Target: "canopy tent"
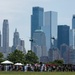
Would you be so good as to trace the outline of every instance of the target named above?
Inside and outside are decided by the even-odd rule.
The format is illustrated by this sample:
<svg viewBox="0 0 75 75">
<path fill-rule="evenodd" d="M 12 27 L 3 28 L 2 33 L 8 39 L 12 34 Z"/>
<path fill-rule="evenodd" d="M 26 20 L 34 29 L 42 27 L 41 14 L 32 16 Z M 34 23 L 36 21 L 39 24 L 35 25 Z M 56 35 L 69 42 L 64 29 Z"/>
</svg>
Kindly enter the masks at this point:
<svg viewBox="0 0 75 75">
<path fill-rule="evenodd" d="M 8 70 L 9 65 L 12 65 L 14 63 L 8 60 L 6 60 L 0 63 L 5 66 L 5 71 L 9 71 Z"/>
<path fill-rule="evenodd" d="M 18 66 L 22 66 L 24 64 L 20 63 L 15 63 L 14 65 Z"/>
<path fill-rule="evenodd" d="M 7 60 L 2 62 L 0 63 L 2 64 L 13 64 L 13 62 Z"/>
</svg>

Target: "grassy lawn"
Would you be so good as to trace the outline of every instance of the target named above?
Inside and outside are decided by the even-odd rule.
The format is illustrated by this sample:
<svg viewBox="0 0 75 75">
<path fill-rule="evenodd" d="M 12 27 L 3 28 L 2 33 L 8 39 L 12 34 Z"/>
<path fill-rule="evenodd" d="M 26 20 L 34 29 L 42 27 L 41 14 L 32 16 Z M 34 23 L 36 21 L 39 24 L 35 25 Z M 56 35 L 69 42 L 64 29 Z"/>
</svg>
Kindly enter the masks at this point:
<svg viewBox="0 0 75 75">
<path fill-rule="evenodd" d="M 0 75 L 75 75 L 75 72 L 0 72 Z"/>
</svg>

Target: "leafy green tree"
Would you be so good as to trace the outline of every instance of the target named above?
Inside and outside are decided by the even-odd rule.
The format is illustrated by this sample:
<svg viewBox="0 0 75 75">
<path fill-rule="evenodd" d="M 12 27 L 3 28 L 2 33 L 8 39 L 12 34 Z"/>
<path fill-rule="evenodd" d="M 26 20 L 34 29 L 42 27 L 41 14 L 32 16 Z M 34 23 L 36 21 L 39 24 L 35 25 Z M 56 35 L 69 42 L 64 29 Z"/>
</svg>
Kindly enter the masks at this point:
<svg viewBox="0 0 75 75">
<path fill-rule="evenodd" d="M 19 62 L 20 63 L 24 63 L 25 59 L 25 55 L 22 51 L 18 50 L 15 50 L 15 51 L 9 54 L 7 58 L 9 60 L 15 63 Z"/>
<path fill-rule="evenodd" d="M 55 60 L 53 63 L 60 65 L 62 65 L 64 63 L 63 60 Z"/>
<path fill-rule="evenodd" d="M 0 64 L 4 59 L 4 57 L 2 53 L 0 51 Z"/>
<path fill-rule="evenodd" d="M 64 61 L 62 60 L 54 60 L 53 62 L 49 62 L 46 64 L 53 64 L 60 65 L 64 64 Z"/>
<path fill-rule="evenodd" d="M 26 63 L 37 63 L 38 62 L 38 58 L 34 52 L 31 51 L 33 50 L 29 50 L 27 54 L 25 56 Z"/>
</svg>

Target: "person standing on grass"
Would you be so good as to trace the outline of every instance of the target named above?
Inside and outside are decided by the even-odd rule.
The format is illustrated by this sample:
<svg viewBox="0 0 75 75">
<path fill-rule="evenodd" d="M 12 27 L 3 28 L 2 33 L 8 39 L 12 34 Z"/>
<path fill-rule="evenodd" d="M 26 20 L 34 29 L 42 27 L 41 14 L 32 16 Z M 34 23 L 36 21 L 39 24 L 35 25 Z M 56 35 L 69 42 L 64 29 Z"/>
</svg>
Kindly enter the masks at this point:
<svg viewBox="0 0 75 75">
<path fill-rule="evenodd" d="M 24 67 L 24 71 L 27 72 L 28 68 L 28 64 L 27 63 Z"/>
</svg>

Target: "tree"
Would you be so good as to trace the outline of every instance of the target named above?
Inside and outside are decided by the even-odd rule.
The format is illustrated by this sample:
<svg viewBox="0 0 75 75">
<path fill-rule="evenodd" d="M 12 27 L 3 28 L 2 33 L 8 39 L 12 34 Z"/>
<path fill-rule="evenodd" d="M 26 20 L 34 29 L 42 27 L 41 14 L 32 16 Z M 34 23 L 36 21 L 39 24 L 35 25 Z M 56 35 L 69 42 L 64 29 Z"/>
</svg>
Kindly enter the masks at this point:
<svg viewBox="0 0 75 75">
<path fill-rule="evenodd" d="M 63 60 L 55 60 L 54 63 L 60 65 L 62 65 L 64 63 Z"/>
<path fill-rule="evenodd" d="M 2 53 L 0 51 L 0 64 L 2 62 L 4 57 Z"/>
<path fill-rule="evenodd" d="M 15 51 L 9 54 L 7 58 L 9 60 L 15 63 L 19 62 L 20 63 L 24 63 L 25 59 L 25 55 L 22 51 L 18 50 L 15 50 Z"/>
<path fill-rule="evenodd" d="M 31 51 L 33 50 L 29 50 L 27 54 L 25 55 L 25 59 L 27 63 L 37 63 L 38 62 L 38 58 L 34 52 Z"/>
</svg>

